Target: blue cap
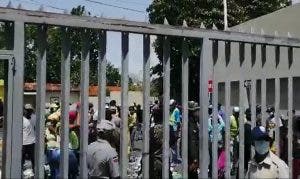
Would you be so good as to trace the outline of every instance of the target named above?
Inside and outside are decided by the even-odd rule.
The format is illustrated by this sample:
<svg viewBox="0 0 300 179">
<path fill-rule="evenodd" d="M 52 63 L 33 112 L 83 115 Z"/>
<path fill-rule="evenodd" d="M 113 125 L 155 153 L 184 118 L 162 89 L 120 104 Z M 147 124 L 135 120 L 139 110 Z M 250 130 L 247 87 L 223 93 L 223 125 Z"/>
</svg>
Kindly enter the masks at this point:
<svg viewBox="0 0 300 179">
<path fill-rule="evenodd" d="M 251 133 L 252 137 L 252 139 L 253 141 L 258 140 L 264 140 L 269 141 L 270 139 L 270 138 L 267 131 L 266 131 L 265 127 L 261 126 L 257 126 L 253 128 Z"/>
</svg>

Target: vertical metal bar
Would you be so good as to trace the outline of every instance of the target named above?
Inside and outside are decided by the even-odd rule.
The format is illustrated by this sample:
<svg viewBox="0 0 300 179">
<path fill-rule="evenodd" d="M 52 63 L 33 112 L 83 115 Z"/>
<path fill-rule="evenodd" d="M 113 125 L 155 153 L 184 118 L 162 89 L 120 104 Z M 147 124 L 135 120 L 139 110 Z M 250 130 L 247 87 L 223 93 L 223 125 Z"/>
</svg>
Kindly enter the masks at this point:
<svg viewBox="0 0 300 179">
<path fill-rule="evenodd" d="M 38 178 L 44 178 L 44 166 L 45 160 L 44 162 L 45 154 L 44 156 L 45 146 L 44 136 L 45 126 L 45 106 L 46 84 L 46 59 L 47 37 L 47 27 L 43 25 L 42 25 L 38 27 L 38 36 L 37 45 L 38 49 L 37 54 L 37 84 L 36 107 L 36 133 L 35 156 L 35 176 Z"/>
<path fill-rule="evenodd" d="M 256 109 L 256 94 L 257 96 L 256 90 L 257 86 L 256 88 L 256 82 L 257 82 L 255 78 L 252 77 L 251 82 L 251 126 L 253 129 L 256 125 L 257 116 Z M 255 147 L 251 146 L 251 158 L 254 157 L 255 151 L 254 153 L 254 148 Z"/>
<path fill-rule="evenodd" d="M 24 74 L 24 22 L 15 21 L 14 26 L 15 24 L 14 33 L 14 46 L 15 68 L 14 74 L 13 91 L 13 110 L 12 133 L 12 138 L 9 140 L 12 140 L 12 148 L 11 155 L 12 153 L 11 166 L 11 176 L 8 178 L 21 178 L 22 168 L 22 131 L 23 119 L 23 96 Z"/>
<path fill-rule="evenodd" d="M 215 77 L 213 80 L 213 115 L 212 119 L 213 129 L 213 138 L 212 155 L 212 178 L 218 178 L 218 169 L 217 165 L 218 155 L 218 118 L 218 82 L 217 84 Z M 214 77 L 215 75 L 215 70 L 214 72 Z"/>
<path fill-rule="evenodd" d="M 98 119 L 96 120 L 100 121 L 101 119 L 105 119 L 105 112 L 106 94 L 106 65 L 107 61 L 106 56 L 106 48 L 107 36 L 107 32 L 102 30 L 99 33 L 99 45 L 100 47 L 99 51 L 98 70 Z"/>
<path fill-rule="evenodd" d="M 164 72 L 163 81 L 163 124 L 164 128 L 163 135 L 163 161 L 162 174 L 162 178 L 164 178 L 168 179 L 169 177 L 169 164 L 170 148 L 169 144 L 170 136 L 169 131 L 170 133 L 169 122 L 169 115 L 170 87 L 170 41 L 169 37 L 165 36 L 164 38 L 163 47 L 163 74 Z"/>
<path fill-rule="evenodd" d="M 12 93 L 13 89 L 13 70 L 12 65 L 13 67 L 15 58 L 11 57 L 10 56 L 9 63 L 9 67 L 7 77 L 7 81 L 5 84 L 5 93 L 6 93 L 4 101 L 6 105 L 5 110 L 4 109 L 5 114 L 4 115 L 7 119 L 3 121 L 4 127 L 4 135 L 2 157 L 2 170 L 1 177 L 4 178 L 9 178 L 11 174 L 11 170 L 10 169 L 11 165 L 12 153 L 12 127 L 13 107 L 12 109 L 13 103 Z M 9 22 L 6 22 L 4 26 L 6 41 L 6 48 L 11 50 L 13 49 L 14 35 L 13 37 L 14 29 L 13 23 Z M 3 49 L 1 53 L 2 55 L 3 53 Z"/>
<path fill-rule="evenodd" d="M 69 110 L 70 88 L 70 70 L 71 48 L 71 42 L 69 34 L 69 29 L 67 28 L 63 28 L 61 29 L 62 35 L 62 41 L 61 62 L 61 80 L 62 88 L 61 95 L 62 99 L 61 100 L 61 125 L 62 123 L 61 132 L 61 141 L 60 147 L 64 150 L 61 150 L 60 167 L 60 177 L 63 178 L 68 178 L 69 162 L 69 154 L 68 150 L 69 144 Z"/>
<path fill-rule="evenodd" d="M 202 121 L 202 152 L 201 156 L 200 165 L 201 173 L 200 171 L 201 178 L 207 178 L 208 176 L 209 151 L 208 150 L 208 104 L 209 106 L 208 90 L 209 70 L 209 60 L 211 59 L 212 49 L 212 44 L 210 40 L 206 37 L 204 37 L 202 43 L 201 53 L 200 64 L 200 102 L 201 112 L 200 117 Z"/>
<path fill-rule="evenodd" d="M 121 129 L 121 166 L 120 164 L 121 170 L 121 177 L 123 178 L 127 178 L 128 154 L 128 140 L 129 142 L 128 135 L 128 79 L 129 49 L 129 33 L 123 32 L 122 35 L 122 69 L 121 84 L 122 88 L 121 101 L 121 108 L 122 106 L 121 113 L 122 124 Z"/>
<path fill-rule="evenodd" d="M 293 115 L 292 111 L 293 105 L 293 77 L 289 77 L 288 80 L 288 115 L 289 113 L 288 120 L 288 158 L 289 174 L 289 178 L 293 178 L 292 173 L 293 175 L 293 125 L 292 127 L 293 119 Z"/>
<path fill-rule="evenodd" d="M 266 118 L 267 120 L 266 111 L 266 79 L 265 75 L 263 75 L 261 81 L 261 119 L 262 117 L 261 121 L 261 125 L 263 126 L 266 126 Z"/>
<path fill-rule="evenodd" d="M 217 159 L 218 161 L 218 136 L 217 132 L 218 116 L 218 85 L 217 81 L 216 76 L 215 66 L 213 66 L 213 94 L 212 92 L 213 97 L 212 101 L 213 105 L 213 113 L 211 122 L 213 126 L 213 131 L 212 158 L 212 178 L 217 178 L 218 176 Z M 217 63 L 218 57 L 218 48 L 219 42 L 217 41 L 213 41 L 213 54 L 212 52 L 213 57 L 214 65 Z"/>
<path fill-rule="evenodd" d="M 239 121 L 239 178 L 243 178 L 245 177 L 244 164 L 244 159 L 245 161 L 244 154 L 244 149 L 245 145 L 244 138 L 245 138 L 244 133 L 244 119 L 245 121 L 244 114 L 245 110 L 244 109 L 244 96 L 242 92 L 242 91 L 244 88 L 244 80 L 242 74 L 241 72 L 241 74 L 239 84 L 239 104 L 240 108 Z"/>
<path fill-rule="evenodd" d="M 256 111 L 256 80 L 257 79 L 253 78 L 251 80 L 251 124 L 252 128 L 256 126 L 256 114 L 257 116 Z"/>
<path fill-rule="evenodd" d="M 182 119 L 183 123 L 182 130 L 182 149 L 183 169 L 183 178 L 188 178 L 188 91 L 189 81 L 188 83 L 189 75 L 189 65 L 188 52 L 188 48 L 186 40 L 188 39 L 184 38 L 182 44 L 182 108 L 183 106 L 182 115 Z"/>
<path fill-rule="evenodd" d="M 144 35 L 143 38 L 143 54 L 144 56 L 143 67 L 143 95 L 143 140 L 144 138 L 143 145 L 143 178 L 149 178 L 149 160 L 150 136 L 149 132 L 150 128 L 150 108 L 149 104 L 150 90 L 150 35 Z"/>
<path fill-rule="evenodd" d="M 280 80 L 281 79 L 277 78 L 275 80 L 275 117 L 276 121 L 275 136 L 275 140 L 276 152 L 279 157 L 280 155 L 280 147 L 279 143 L 280 139 L 280 132 L 279 134 L 280 130 L 279 131 L 280 127 L 281 122 L 279 110 L 280 100 Z"/>
<path fill-rule="evenodd" d="M 7 77 L 7 81 L 5 84 L 5 93 L 6 93 L 4 101 L 6 105 L 5 114 L 3 115 L 7 118 L 4 121 L 4 139 L 3 143 L 2 160 L 2 169 L 1 178 L 9 178 L 11 174 L 11 170 L 12 144 L 12 128 L 13 106 L 13 71 L 14 59 L 12 56 L 9 60 L 8 68 L 7 73 L 8 71 Z"/>
<path fill-rule="evenodd" d="M 90 32 L 88 29 L 84 29 L 82 35 L 82 44 L 83 44 L 82 48 L 81 67 L 81 87 L 80 92 L 81 90 L 80 99 L 81 104 L 80 109 L 81 110 L 80 117 L 80 169 L 80 178 L 87 178 L 88 174 L 87 169 L 87 164 L 86 159 L 87 155 L 88 137 L 88 112 L 89 80 L 89 69 L 90 47 L 90 36 L 89 38 Z"/>
<path fill-rule="evenodd" d="M 226 157 L 225 174 L 225 178 L 230 178 L 230 168 L 231 170 L 230 161 L 230 113 L 231 115 L 230 105 L 231 87 L 229 79 L 226 79 L 225 84 L 225 104 L 226 114 L 225 131 L 225 156 L 228 156 Z M 225 52 L 225 58 L 229 59 L 230 57 L 230 53 L 226 53 L 226 49 Z M 227 73 L 231 73 L 228 70 L 227 68 Z M 226 42 L 225 45 L 226 47 Z"/>
<path fill-rule="evenodd" d="M 239 92 L 239 104 L 240 108 L 239 119 L 239 168 L 239 178 L 243 178 L 245 177 L 244 160 L 245 160 L 244 153 L 245 152 L 244 147 L 245 147 L 244 142 L 245 135 L 244 137 L 244 127 L 245 113 L 245 109 L 244 100 L 245 100 L 244 96 L 242 92 L 245 89 L 244 84 L 244 68 L 245 68 L 243 63 L 241 63 L 240 70 Z M 239 44 L 241 51 L 240 49 L 239 57 L 239 61 L 242 62 L 244 58 L 243 53 L 245 47 L 243 42 Z"/>
<path fill-rule="evenodd" d="M 226 163 L 225 168 L 226 172 L 225 174 L 225 178 L 230 178 L 230 97 L 231 93 L 230 82 L 229 80 L 226 80 L 225 85 L 225 104 L 226 114 L 225 131 L 225 156 L 229 156 L 227 157 L 226 158 Z"/>
</svg>

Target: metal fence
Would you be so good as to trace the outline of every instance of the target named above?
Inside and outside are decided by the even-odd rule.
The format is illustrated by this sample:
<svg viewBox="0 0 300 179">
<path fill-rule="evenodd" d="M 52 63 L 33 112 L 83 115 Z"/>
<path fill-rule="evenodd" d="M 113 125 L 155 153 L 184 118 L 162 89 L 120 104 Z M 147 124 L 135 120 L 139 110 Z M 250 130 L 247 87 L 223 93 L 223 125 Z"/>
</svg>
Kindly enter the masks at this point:
<svg viewBox="0 0 300 179">
<path fill-rule="evenodd" d="M 98 83 L 101 88 L 98 95 L 98 102 L 99 120 L 105 118 L 106 64 L 106 35 L 108 31 L 122 32 L 122 78 L 121 82 L 122 90 L 121 115 L 122 120 L 120 168 L 122 178 L 127 178 L 128 156 L 127 152 L 128 144 L 127 138 L 128 94 L 128 82 L 129 42 L 128 38 L 130 33 L 143 34 L 144 39 L 143 44 L 144 52 L 143 67 L 143 101 L 144 110 L 143 117 L 144 129 L 143 138 L 144 142 L 143 149 L 143 178 L 149 178 L 149 145 L 150 109 L 148 101 L 150 94 L 150 35 L 163 36 L 163 118 L 164 122 L 163 159 L 163 178 L 169 178 L 169 112 L 170 90 L 170 38 L 182 38 L 182 82 L 183 130 L 182 139 L 183 177 L 188 178 L 188 85 L 189 63 L 187 39 L 192 38 L 198 40 L 201 45 L 200 67 L 200 105 L 202 110 L 199 119 L 201 125 L 199 138 L 200 142 L 200 159 L 201 178 L 208 178 L 209 153 L 208 147 L 208 120 L 209 116 L 206 110 L 209 104 L 208 89 L 208 81 L 218 73 L 214 67 L 214 61 L 219 60 L 216 50 L 220 44 L 225 46 L 225 59 L 230 61 L 230 45 L 236 42 L 239 46 L 239 58 L 244 59 L 245 44 L 262 47 L 262 58 L 266 57 L 265 50 L 266 46 L 285 47 L 289 49 L 288 58 L 292 61 L 294 48 L 300 48 L 300 39 L 250 34 L 238 32 L 211 30 L 203 28 L 190 28 L 185 25 L 181 27 L 169 26 L 166 21 L 164 25 L 157 25 L 139 22 L 91 17 L 82 17 L 44 12 L 7 8 L 0 8 L 0 20 L 11 24 L 10 30 L 14 37 L 12 49 L 0 51 L 0 58 L 11 59 L 8 84 L 7 109 L 7 118 L 4 155 L 4 164 L 2 172 L 2 178 L 21 178 L 22 142 L 22 127 L 23 103 L 24 55 L 24 24 L 34 24 L 38 26 L 38 47 L 36 112 L 38 121 L 37 126 L 37 134 L 35 164 L 35 177 L 44 179 L 44 118 L 47 52 L 47 26 L 60 26 L 62 33 L 61 79 L 62 89 L 62 111 L 61 156 L 60 169 L 62 178 L 68 178 L 68 159 L 69 125 L 68 119 L 70 88 L 70 56 L 71 52 L 69 32 L 71 28 L 78 28 L 85 34 L 82 38 L 83 46 L 81 60 L 81 119 L 88 119 L 89 53 L 90 49 L 89 30 L 98 30 L 98 43 L 100 44 L 98 64 Z M 80 178 L 87 178 L 86 154 L 88 137 L 88 120 L 82 120 L 80 128 Z M 226 131 L 226 156 L 230 156 L 229 150 L 230 144 L 230 79 L 225 81 Z M 244 139 L 244 123 L 240 122 L 239 164 L 240 178 L 244 178 Z M 214 120 L 213 160 L 212 177 L 217 179 L 217 141 L 216 124 Z M 256 79 L 252 78 L 251 83 L 253 87 L 251 91 L 252 123 L 254 127 L 255 117 Z M 292 97 L 293 76 L 289 76 L 288 107 L 289 114 L 292 114 Z M 217 80 L 213 80 L 214 89 L 213 94 L 214 115 L 216 117 L 218 100 Z M 292 156 L 292 130 L 289 130 L 288 137 L 289 141 L 288 160 L 291 176 Z M 266 87 L 266 79 L 262 76 L 262 111 L 265 111 Z M 276 77 L 276 115 L 278 118 L 279 82 Z M 230 157 L 226 157 L 226 177 L 230 179 Z M 240 89 L 244 83 L 243 69 L 241 66 Z M 292 128 L 292 115 L 289 115 L 289 129 Z M 240 107 L 243 102 L 243 97 L 240 92 Z M 245 109 L 241 108 L 240 118 L 243 118 L 243 113 Z M 254 47 L 246 50 L 253 51 Z"/>
</svg>

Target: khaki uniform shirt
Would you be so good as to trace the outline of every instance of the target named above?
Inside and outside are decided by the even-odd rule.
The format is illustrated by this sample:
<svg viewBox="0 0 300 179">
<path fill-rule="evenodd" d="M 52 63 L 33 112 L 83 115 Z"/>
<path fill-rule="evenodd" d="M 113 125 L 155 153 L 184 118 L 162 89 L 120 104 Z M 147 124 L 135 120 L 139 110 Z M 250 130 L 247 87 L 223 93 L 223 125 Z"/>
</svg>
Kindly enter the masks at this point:
<svg viewBox="0 0 300 179">
<path fill-rule="evenodd" d="M 259 163 L 257 163 L 253 160 L 252 159 L 249 163 L 248 171 L 246 175 L 246 178 L 270 178 L 274 179 L 279 178 L 289 178 L 289 169 L 288 167 L 283 160 L 280 159 L 280 158 L 270 151 L 269 155 L 261 162 Z"/>
<path fill-rule="evenodd" d="M 118 177 L 120 176 L 119 171 L 119 164 L 118 157 L 117 153 L 115 149 L 111 147 L 111 145 L 105 140 L 98 139 L 97 141 L 92 143 L 88 146 L 87 155 L 87 161 L 89 177 L 106 178 L 113 178 Z"/>
</svg>

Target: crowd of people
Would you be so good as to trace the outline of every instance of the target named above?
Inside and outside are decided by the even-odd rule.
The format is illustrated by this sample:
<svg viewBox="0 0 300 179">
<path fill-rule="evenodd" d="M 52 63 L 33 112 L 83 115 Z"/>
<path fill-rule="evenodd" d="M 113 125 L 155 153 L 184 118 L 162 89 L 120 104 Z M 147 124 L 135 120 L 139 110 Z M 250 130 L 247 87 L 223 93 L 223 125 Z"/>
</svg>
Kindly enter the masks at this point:
<svg viewBox="0 0 300 179">
<path fill-rule="evenodd" d="M 230 125 L 230 141 L 231 147 L 230 151 L 231 169 L 231 176 L 238 176 L 239 144 L 239 123 L 244 123 L 245 129 L 244 141 L 245 147 L 245 161 L 244 165 L 245 171 L 245 177 L 258 178 L 267 176 L 271 178 L 289 178 L 288 166 L 286 164 L 288 159 L 287 154 L 287 119 L 281 115 L 279 124 L 274 115 L 275 111 L 273 107 L 269 107 L 267 112 L 269 116 L 266 122 L 266 126 L 263 126 L 261 120 L 261 107 L 257 105 L 256 112 L 256 127 L 252 128 L 251 123 L 251 109 L 245 110 L 244 118 L 240 119 L 240 111 L 239 107 L 233 107 L 230 123 L 226 124 L 226 115 L 221 104 L 218 107 L 218 114 L 214 120 L 213 115 L 213 109 L 212 105 L 208 106 L 208 128 L 209 144 L 208 148 L 210 157 L 208 174 L 211 178 L 212 164 L 212 144 L 214 139 L 213 130 L 215 121 L 216 125 L 218 148 L 218 174 L 219 178 L 224 178 L 226 157 L 225 152 L 225 126 Z M 105 118 L 98 121 L 98 111 L 95 110 L 93 104 L 89 102 L 89 126 L 87 159 L 88 173 L 90 177 L 98 177 L 119 178 L 120 174 L 119 167 L 120 163 L 119 159 L 120 153 L 120 128 L 122 124 L 121 114 L 121 108 L 117 106 L 116 101 L 112 100 L 106 107 Z M 60 138 L 61 116 L 60 104 L 57 102 L 46 106 L 45 125 L 45 169 L 47 178 L 58 178 L 60 173 L 59 169 L 60 157 Z M 128 177 L 133 178 L 138 178 L 142 174 L 141 167 L 143 136 L 143 111 L 140 105 L 133 104 L 128 110 L 128 134 L 126 139 L 129 143 L 128 150 L 129 164 Z M 163 139 L 163 108 L 161 102 L 156 101 L 151 107 L 150 146 L 149 156 L 150 154 L 150 178 L 162 178 Z M 182 124 L 181 107 L 173 98 L 170 102 L 170 116 L 169 120 L 170 128 L 170 177 L 176 178 L 181 176 L 180 171 L 182 167 L 181 149 L 182 135 Z M 188 101 L 188 148 L 189 178 L 198 178 L 200 170 L 199 161 L 199 132 L 201 135 L 201 130 L 199 120 L 200 108 L 197 102 Z M 34 176 L 34 148 L 36 140 L 35 129 L 37 119 L 32 104 L 24 104 L 23 129 L 23 170 L 24 176 L 29 177 Z M 81 121 L 86 119 L 80 119 L 80 103 L 70 104 L 69 119 L 69 178 L 75 178 L 79 175 L 80 133 L 80 125 Z M 293 114 L 293 129 L 294 133 L 293 140 L 293 164 L 294 179 L 299 175 L 300 147 L 300 118 Z M 280 127 L 280 154 L 274 145 L 275 135 L 275 128 Z M 251 146 L 254 146 L 255 152 L 254 158 L 251 160 Z"/>
</svg>

